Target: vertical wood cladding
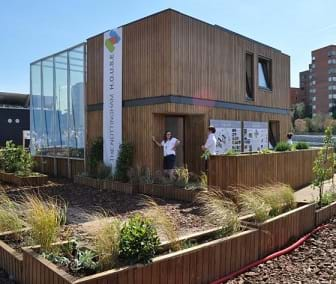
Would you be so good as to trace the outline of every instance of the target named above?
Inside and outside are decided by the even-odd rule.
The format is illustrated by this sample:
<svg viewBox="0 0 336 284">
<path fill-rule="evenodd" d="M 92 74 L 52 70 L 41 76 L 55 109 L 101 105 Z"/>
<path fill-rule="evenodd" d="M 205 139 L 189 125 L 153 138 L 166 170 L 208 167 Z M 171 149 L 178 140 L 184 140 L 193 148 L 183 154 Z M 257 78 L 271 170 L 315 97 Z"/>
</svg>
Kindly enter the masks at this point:
<svg viewBox="0 0 336 284">
<path fill-rule="evenodd" d="M 123 26 L 123 100 L 172 95 L 200 98 L 245 104 L 278 108 L 289 108 L 289 57 L 279 51 L 220 28 L 200 21 L 171 10 L 167 10 L 157 14 Z M 184 142 L 193 145 L 185 149 L 186 163 L 191 163 L 196 170 L 201 168 L 199 144 L 206 138 L 206 127 L 210 119 L 220 119 L 266 121 L 275 120 L 280 122 L 280 137 L 284 140 L 290 124 L 289 115 L 216 108 L 205 106 L 167 103 L 123 108 L 123 140 L 135 144 L 135 164 L 148 166 L 152 169 L 162 168 L 162 149 L 155 148 L 151 140 L 152 135 L 160 139 L 165 129 L 164 114 L 178 114 L 185 115 L 186 137 Z M 87 40 L 87 106 L 103 104 L 103 33 Z M 257 64 L 259 55 L 272 60 L 272 91 L 261 90 L 257 85 L 258 79 Z M 102 107 L 95 111 L 87 111 L 87 136 L 88 146 L 97 137 L 103 135 L 103 122 Z M 254 81 L 255 101 L 245 101 L 245 52 L 254 53 Z"/>
</svg>

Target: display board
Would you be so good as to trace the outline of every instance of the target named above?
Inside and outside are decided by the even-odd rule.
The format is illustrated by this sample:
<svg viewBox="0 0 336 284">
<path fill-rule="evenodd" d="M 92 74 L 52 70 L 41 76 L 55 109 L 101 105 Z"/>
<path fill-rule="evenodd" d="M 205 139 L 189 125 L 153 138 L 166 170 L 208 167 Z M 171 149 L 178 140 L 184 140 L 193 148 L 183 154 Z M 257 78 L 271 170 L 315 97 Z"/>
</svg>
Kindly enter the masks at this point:
<svg viewBox="0 0 336 284">
<path fill-rule="evenodd" d="M 268 123 L 266 122 L 248 121 L 244 121 L 243 124 L 243 152 L 255 152 L 263 150 L 268 148 Z"/>
<path fill-rule="evenodd" d="M 216 154 L 220 155 L 226 153 L 230 150 L 237 152 L 241 152 L 242 143 L 241 142 L 241 121 L 221 120 L 210 120 L 210 125 L 213 125 L 216 129 L 215 135 L 217 140 L 216 149 Z"/>
</svg>

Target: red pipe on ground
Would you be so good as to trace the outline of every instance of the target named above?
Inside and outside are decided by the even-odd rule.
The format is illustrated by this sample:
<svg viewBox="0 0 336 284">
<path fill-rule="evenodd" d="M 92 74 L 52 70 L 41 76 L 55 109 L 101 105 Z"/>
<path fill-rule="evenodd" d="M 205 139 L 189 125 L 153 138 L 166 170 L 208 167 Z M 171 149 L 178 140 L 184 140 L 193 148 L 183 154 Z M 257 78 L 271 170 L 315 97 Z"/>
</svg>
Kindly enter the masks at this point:
<svg viewBox="0 0 336 284">
<path fill-rule="evenodd" d="M 294 250 L 300 246 L 312 235 L 317 232 L 329 226 L 329 224 L 325 224 L 327 225 L 322 225 L 314 229 L 314 230 L 302 237 L 297 241 L 288 247 L 279 251 L 278 251 L 259 260 L 249 264 L 246 266 L 237 271 L 227 275 L 213 282 L 210 283 L 212 284 L 220 284 L 224 283 L 233 278 L 249 270 L 254 267 L 273 259 L 280 256 L 288 253 Z"/>
</svg>

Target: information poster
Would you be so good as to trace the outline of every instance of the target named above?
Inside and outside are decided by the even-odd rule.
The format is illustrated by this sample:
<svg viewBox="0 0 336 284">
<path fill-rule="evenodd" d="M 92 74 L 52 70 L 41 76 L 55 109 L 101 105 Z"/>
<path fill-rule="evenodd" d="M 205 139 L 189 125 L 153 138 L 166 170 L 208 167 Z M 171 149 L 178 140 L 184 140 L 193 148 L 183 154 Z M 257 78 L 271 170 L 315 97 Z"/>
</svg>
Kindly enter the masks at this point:
<svg viewBox="0 0 336 284">
<path fill-rule="evenodd" d="M 242 143 L 241 142 L 241 121 L 219 120 L 210 120 L 210 125 L 213 125 L 216 129 L 215 135 L 217 140 L 216 149 L 216 154 L 220 155 L 226 153 L 230 150 L 237 152 L 241 152 Z"/>
<path fill-rule="evenodd" d="M 244 147 L 243 152 L 255 152 L 263 150 L 268 148 L 268 124 L 267 122 L 245 121 L 243 123 L 243 143 Z"/>
</svg>

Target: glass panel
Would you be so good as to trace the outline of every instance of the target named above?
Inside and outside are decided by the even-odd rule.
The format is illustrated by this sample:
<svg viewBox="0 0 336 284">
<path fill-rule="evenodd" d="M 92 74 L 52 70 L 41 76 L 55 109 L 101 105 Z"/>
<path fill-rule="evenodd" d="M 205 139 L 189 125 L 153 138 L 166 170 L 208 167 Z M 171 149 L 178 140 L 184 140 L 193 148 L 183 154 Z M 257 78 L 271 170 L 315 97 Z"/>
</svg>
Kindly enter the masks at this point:
<svg viewBox="0 0 336 284">
<path fill-rule="evenodd" d="M 30 148 L 32 155 L 36 155 L 40 154 L 41 143 L 42 129 L 42 124 L 41 117 L 42 119 L 41 100 L 41 64 L 39 61 L 38 63 L 31 65 L 31 88 L 30 109 L 31 107 L 30 116 L 30 129 L 31 137 Z"/>
<path fill-rule="evenodd" d="M 259 87 L 268 88 L 265 75 L 264 72 L 263 67 L 261 62 L 258 62 L 258 79 Z"/>
<path fill-rule="evenodd" d="M 67 102 L 68 98 L 67 91 L 67 53 L 65 52 L 55 57 L 55 136 L 56 156 L 68 156 L 68 109 Z"/>
<path fill-rule="evenodd" d="M 69 140 L 70 156 L 73 157 L 83 158 L 84 156 L 84 91 L 84 45 L 76 48 L 69 51 L 70 79 L 69 116 Z"/>
<path fill-rule="evenodd" d="M 42 91 L 43 89 L 42 96 L 42 101 L 43 113 L 42 122 L 43 120 L 42 127 L 42 148 L 43 150 L 42 155 L 54 156 L 54 137 L 53 133 L 54 129 L 53 124 L 53 107 L 54 103 L 53 92 L 53 58 L 49 58 L 42 61 Z"/>
</svg>

